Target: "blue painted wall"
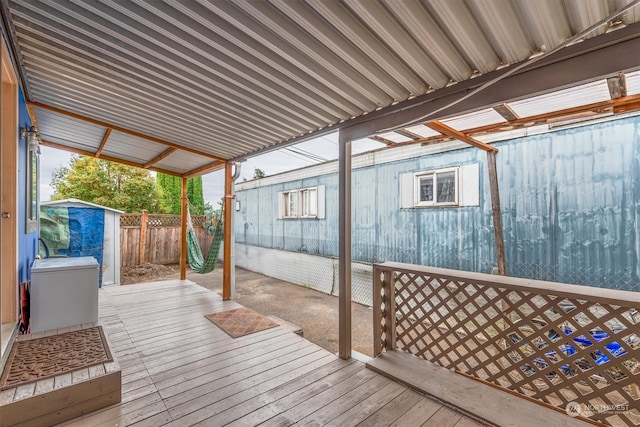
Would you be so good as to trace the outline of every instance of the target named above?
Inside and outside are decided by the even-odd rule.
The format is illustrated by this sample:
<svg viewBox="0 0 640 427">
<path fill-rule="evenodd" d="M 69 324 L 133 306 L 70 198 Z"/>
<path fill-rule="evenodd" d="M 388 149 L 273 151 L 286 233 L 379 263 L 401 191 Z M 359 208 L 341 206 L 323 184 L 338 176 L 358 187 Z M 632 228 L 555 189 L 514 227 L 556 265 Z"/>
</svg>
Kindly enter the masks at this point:
<svg viewBox="0 0 640 427">
<path fill-rule="evenodd" d="M 640 244 L 636 227 L 640 213 L 640 117 L 632 117 L 495 143 L 499 150 L 497 162 L 509 275 L 621 289 L 640 290 L 638 282 Z M 485 152 L 472 148 L 459 150 L 362 168 L 353 170 L 353 259 L 367 262 L 391 260 L 472 271 L 489 272 L 496 265 L 493 229 Z M 236 215 L 235 230 L 237 242 L 261 246 L 337 257 L 338 217 L 338 177 L 336 173 L 236 192 L 242 208 Z M 457 166 L 478 163 L 480 167 L 480 206 L 465 207 L 400 209 L 400 174 Z M 326 219 L 277 219 L 277 195 L 280 191 L 325 184 L 326 190 Z"/>
<path fill-rule="evenodd" d="M 18 153 L 18 255 L 18 281 L 21 283 L 30 280 L 30 268 L 37 253 L 38 249 L 38 232 L 26 233 L 27 186 L 27 145 L 25 139 L 19 139 L 18 144 L 19 148 Z M 26 126 L 33 126 L 28 113 L 23 93 L 21 89 L 19 91 L 19 128 Z"/>
<path fill-rule="evenodd" d="M 27 145 L 25 140 L 18 138 L 16 142 L 18 149 L 17 179 L 18 203 L 18 237 L 17 242 L 18 260 L 18 283 L 30 280 L 30 267 L 37 253 L 38 239 L 38 232 L 26 233 L 27 185 Z M 22 89 L 18 87 L 18 127 L 19 129 L 25 126 L 32 126 Z M 2 44 L 6 42 L 2 33 Z"/>
</svg>

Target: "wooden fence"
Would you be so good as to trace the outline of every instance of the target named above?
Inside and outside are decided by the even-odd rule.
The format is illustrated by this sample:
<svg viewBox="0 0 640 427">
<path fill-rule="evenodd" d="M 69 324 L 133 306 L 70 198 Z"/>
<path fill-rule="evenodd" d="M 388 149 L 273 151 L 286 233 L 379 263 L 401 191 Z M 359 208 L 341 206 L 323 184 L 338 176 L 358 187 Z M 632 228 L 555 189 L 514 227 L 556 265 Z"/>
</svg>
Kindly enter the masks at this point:
<svg viewBox="0 0 640 427">
<path fill-rule="evenodd" d="M 144 214 L 123 214 L 120 219 L 121 261 L 121 267 L 135 266 L 147 263 L 156 264 L 178 264 L 180 259 L 180 242 L 181 232 L 179 215 Z M 206 256 L 213 240 L 213 236 L 207 234 L 202 224 L 205 220 L 205 216 L 192 216 L 192 221 L 203 255 Z"/>
</svg>

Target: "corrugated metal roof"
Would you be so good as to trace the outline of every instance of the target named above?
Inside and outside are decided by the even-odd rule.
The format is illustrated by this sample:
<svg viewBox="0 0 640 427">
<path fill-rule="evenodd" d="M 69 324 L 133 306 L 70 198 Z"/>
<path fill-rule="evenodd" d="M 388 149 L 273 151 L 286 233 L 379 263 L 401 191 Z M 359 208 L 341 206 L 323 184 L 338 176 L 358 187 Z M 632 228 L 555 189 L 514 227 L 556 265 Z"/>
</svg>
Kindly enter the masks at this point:
<svg viewBox="0 0 640 427">
<path fill-rule="evenodd" d="M 558 91 L 551 94 L 547 94 L 509 103 L 509 106 L 521 117 L 526 117 L 579 106 L 604 101 L 611 99 L 606 80 L 602 80 Z"/>
<path fill-rule="evenodd" d="M 493 109 L 487 109 L 458 116 L 450 119 L 442 120 L 443 123 L 455 129 L 462 130 L 469 129 L 486 125 L 503 122 L 506 120 L 502 116 Z"/>
<path fill-rule="evenodd" d="M 286 1 L 164 1 L 92 2 L 8 0 L 8 18 L 15 35 L 29 100 L 89 118 L 100 124 L 111 124 L 170 143 L 150 150 L 140 140 L 133 144 L 118 144 L 118 138 L 108 138 L 103 153 L 134 162 L 147 163 L 169 146 L 189 148 L 193 162 L 184 166 L 170 160 L 175 152 L 159 162 L 175 173 L 188 173 L 193 164 L 203 165 L 215 158 L 232 159 L 359 117 L 551 50 L 633 0 L 598 1 L 564 0 L 526 1 L 444 0 L 418 1 L 404 0 Z M 41 132 L 57 144 L 95 149 L 101 144 L 93 130 L 63 124 L 80 119 L 35 109 Z M 640 14 L 638 7 L 584 37 L 594 37 L 614 27 L 639 22 Z"/>
<path fill-rule="evenodd" d="M 627 87 L 627 91 L 628 95 L 635 95 L 640 94 L 640 71 L 635 71 L 637 72 L 627 73 L 626 78 Z"/>
</svg>

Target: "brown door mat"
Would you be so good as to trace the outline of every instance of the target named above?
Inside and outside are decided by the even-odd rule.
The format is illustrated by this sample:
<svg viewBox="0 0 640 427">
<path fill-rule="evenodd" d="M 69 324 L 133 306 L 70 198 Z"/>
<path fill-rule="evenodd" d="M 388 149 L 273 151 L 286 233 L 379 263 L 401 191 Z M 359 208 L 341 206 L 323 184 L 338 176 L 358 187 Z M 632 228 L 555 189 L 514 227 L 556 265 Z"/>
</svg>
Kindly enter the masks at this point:
<svg viewBox="0 0 640 427">
<path fill-rule="evenodd" d="M 216 325 L 230 336 L 235 338 L 278 326 L 277 323 L 246 307 L 205 315 L 205 317 Z"/>
<path fill-rule="evenodd" d="M 13 345 L 0 380 L 0 390 L 3 390 L 99 364 L 113 361 L 110 351 L 106 342 L 102 327 L 98 326 L 39 338 L 16 340 Z"/>
</svg>

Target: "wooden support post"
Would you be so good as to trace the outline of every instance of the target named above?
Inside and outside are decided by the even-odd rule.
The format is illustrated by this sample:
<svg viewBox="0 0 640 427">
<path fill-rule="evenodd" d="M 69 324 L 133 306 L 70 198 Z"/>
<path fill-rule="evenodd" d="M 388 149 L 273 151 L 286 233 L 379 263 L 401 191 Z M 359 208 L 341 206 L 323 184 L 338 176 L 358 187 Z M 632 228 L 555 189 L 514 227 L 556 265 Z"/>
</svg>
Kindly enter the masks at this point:
<svg viewBox="0 0 640 427">
<path fill-rule="evenodd" d="M 224 242 L 223 279 L 223 300 L 231 300 L 231 249 L 232 223 L 231 219 L 232 213 L 233 192 L 232 167 L 232 163 L 228 162 L 225 165 L 225 186 L 224 209 L 224 232 L 223 236 Z"/>
<path fill-rule="evenodd" d="M 501 211 L 498 182 L 496 160 L 496 151 L 487 151 L 488 170 L 493 221 L 497 260 L 498 266 L 498 275 L 507 275 L 505 249 L 503 231 Z"/>
<path fill-rule="evenodd" d="M 141 265 L 146 263 L 146 240 L 148 221 L 148 210 L 143 210 L 141 215 L 140 224 L 141 228 L 140 228 L 139 251 L 139 262 Z"/>
<path fill-rule="evenodd" d="M 339 357 L 346 360 L 351 358 L 352 343 L 351 282 L 351 184 L 351 140 L 344 141 L 339 137 L 339 257 L 339 337 Z"/>
<path fill-rule="evenodd" d="M 187 196 L 187 179 L 182 177 L 181 184 L 181 242 L 180 265 L 180 280 L 186 280 L 187 255 L 187 205 L 188 201 Z"/>
</svg>

